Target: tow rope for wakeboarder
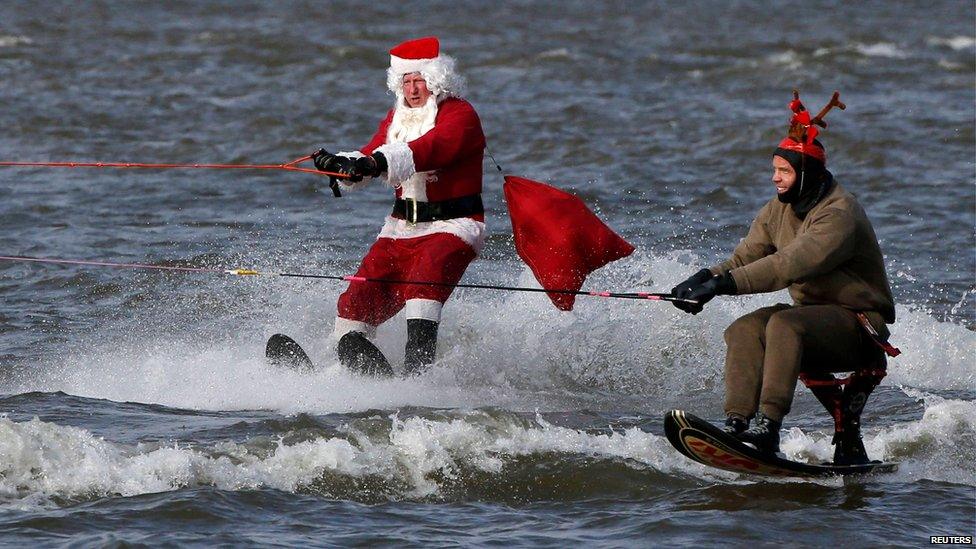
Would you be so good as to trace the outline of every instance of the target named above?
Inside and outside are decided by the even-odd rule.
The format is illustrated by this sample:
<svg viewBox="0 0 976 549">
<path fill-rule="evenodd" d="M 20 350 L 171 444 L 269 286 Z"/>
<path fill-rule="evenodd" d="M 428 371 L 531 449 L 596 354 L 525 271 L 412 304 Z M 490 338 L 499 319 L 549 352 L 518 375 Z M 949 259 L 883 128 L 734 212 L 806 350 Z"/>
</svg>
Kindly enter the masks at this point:
<svg viewBox="0 0 976 549">
<path fill-rule="evenodd" d="M 484 284 L 453 283 L 413 280 L 402 280 L 364 277 L 351 275 L 338 275 L 303 273 L 271 272 L 263 272 L 252 269 L 222 269 L 157 265 L 137 263 L 125 263 L 89 260 L 78 260 L 28 257 L 22 256 L 0 256 L 2 261 L 74 265 L 152 270 L 175 271 L 242 276 L 264 276 L 332 280 L 353 282 L 432 286 L 522 292 L 565 294 L 609 298 L 696 303 L 698 301 L 678 298 L 669 293 L 595 291 L 522 287 Z"/>
<path fill-rule="evenodd" d="M 346 174 L 330 172 L 326 172 L 311 168 L 299 167 L 300 163 L 312 159 L 311 154 L 282 164 L 218 164 L 196 163 L 148 163 L 126 162 L 42 162 L 0 161 L 0 166 L 13 167 L 47 167 L 70 168 L 135 168 L 158 169 L 223 169 L 282 170 L 317 174 L 340 178 L 349 178 Z"/>
<path fill-rule="evenodd" d="M 0 161 L 0 167 L 43 167 L 66 168 L 115 168 L 138 169 L 179 169 L 272 170 L 280 170 L 328 176 L 331 180 L 329 185 L 335 197 L 340 197 L 341 193 L 336 180 L 349 178 L 348 174 L 324 171 L 316 169 L 298 166 L 303 162 L 314 159 L 312 154 L 281 164 L 220 164 L 198 163 L 148 163 L 126 162 L 80 162 L 58 161 L 44 162 L 36 161 Z"/>
</svg>

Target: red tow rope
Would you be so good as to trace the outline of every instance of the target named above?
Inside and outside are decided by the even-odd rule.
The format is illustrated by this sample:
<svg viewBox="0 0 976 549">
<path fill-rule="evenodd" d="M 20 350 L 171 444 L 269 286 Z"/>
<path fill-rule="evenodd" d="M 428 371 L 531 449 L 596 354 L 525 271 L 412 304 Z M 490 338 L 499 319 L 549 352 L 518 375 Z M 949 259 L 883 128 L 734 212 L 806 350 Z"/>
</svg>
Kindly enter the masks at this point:
<svg viewBox="0 0 976 549">
<path fill-rule="evenodd" d="M 0 166 L 13 167 L 46 167 L 69 168 L 135 168 L 158 169 L 224 169 L 281 170 L 317 174 L 346 180 L 349 176 L 341 173 L 320 171 L 316 169 L 301 167 L 297 165 L 311 159 L 311 154 L 283 164 L 207 164 L 195 163 L 191 164 L 175 163 L 147 163 L 125 162 L 22 162 L 0 161 Z"/>
</svg>

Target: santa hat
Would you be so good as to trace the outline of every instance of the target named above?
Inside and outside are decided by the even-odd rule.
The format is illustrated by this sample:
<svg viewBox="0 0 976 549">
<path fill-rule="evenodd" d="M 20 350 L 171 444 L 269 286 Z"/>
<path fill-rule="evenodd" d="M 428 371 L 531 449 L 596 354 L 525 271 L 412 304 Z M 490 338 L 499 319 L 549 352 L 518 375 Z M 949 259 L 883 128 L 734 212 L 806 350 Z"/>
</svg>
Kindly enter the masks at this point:
<svg viewBox="0 0 976 549">
<path fill-rule="evenodd" d="M 438 59 L 439 55 L 439 42 L 436 37 L 431 36 L 403 42 L 390 50 L 391 60 L 391 71 L 401 76 L 405 74 L 422 71 Z"/>
<path fill-rule="evenodd" d="M 401 88 L 403 75 L 418 72 L 425 78 L 428 88 L 440 101 L 447 97 L 461 97 L 464 89 L 464 79 L 456 72 L 454 59 L 446 54 L 441 54 L 437 37 L 432 36 L 410 40 L 402 43 L 390 50 L 391 62 L 387 74 L 387 84 L 390 91 L 399 96 L 402 92 Z"/>
<path fill-rule="evenodd" d="M 846 105 L 839 101 L 839 92 L 835 91 L 829 103 L 822 109 L 818 115 L 812 118 L 800 100 L 798 90 L 794 89 L 793 93 L 794 97 L 789 106 L 793 114 L 790 120 L 788 136 L 781 141 L 773 154 L 782 157 L 788 161 L 797 173 L 802 172 L 805 161 L 813 160 L 815 165 L 826 166 L 826 153 L 824 147 L 816 138 L 819 133 L 818 125 L 825 129 L 827 125 L 823 118 L 835 105 L 844 111 Z"/>
</svg>

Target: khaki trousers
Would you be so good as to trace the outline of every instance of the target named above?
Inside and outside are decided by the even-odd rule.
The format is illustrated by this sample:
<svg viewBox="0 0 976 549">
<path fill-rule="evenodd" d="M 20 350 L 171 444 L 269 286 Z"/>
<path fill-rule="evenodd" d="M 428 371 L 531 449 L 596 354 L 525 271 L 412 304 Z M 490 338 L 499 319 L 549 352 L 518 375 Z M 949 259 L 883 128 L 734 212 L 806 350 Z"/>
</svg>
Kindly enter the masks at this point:
<svg viewBox="0 0 976 549">
<path fill-rule="evenodd" d="M 756 310 L 734 321 L 724 332 L 727 349 L 725 368 L 726 392 L 725 411 L 749 418 L 758 410 L 779 422 L 790 410 L 798 377 L 801 372 L 819 373 L 851 371 L 883 364 L 884 355 L 859 324 L 853 312 L 836 305 L 817 305 L 795 306 L 780 304 Z"/>
</svg>

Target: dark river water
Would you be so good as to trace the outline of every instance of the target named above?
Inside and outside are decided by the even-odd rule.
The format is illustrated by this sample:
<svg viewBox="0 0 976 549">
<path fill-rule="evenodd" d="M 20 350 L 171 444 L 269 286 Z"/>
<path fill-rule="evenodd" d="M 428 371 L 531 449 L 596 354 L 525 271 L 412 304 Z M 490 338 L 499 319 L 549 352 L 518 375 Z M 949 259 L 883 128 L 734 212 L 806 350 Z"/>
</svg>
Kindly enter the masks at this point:
<svg viewBox="0 0 976 549">
<path fill-rule="evenodd" d="M 428 374 L 407 380 L 364 380 L 340 369 L 329 339 L 341 282 L 0 261 L 0 545 L 317 545 L 474 546 L 925 545 L 932 535 L 974 535 L 976 517 L 976 9 L 972 1 L 918 2 L 46 2 L 0 4 L 0 161 L 73 161 L 264 164 L 285 162 L 320 148 L 348 150 L 365 144 L 393 99 L 384 89 L 389 47 L 408 38 L 436 34 L 468 78 L 468 97 L 481 115 L 491 152 L 507 172 L 551 183 L 579 196 L 638 251 L 590 275 L 585 288 L 658 292 L 730 253 L 761 205 L 772 196 L 770 156 L 785 131 L 792 88 L 816 111 L 836 88 L 849 108 L 831 113 L 823 137 L 833 174 L 863 203 L 878 233 L 897 304 L 893 341 L 903 350 L 865 411 L 865 440 L 870 456 L 902 464 L 895 474 L 842 481 L 767 480 L 706 469 L 677 454 L 663 436 L 662 415 L 676 406 L 709 418 L 721 418 L 723 329 L 739 315 L 789 298 L 783 293 L 714 300 L 700 316 L 685 315 L 666 303 L 580 298 L 574 312 L 559 312 L 540 294 L 460 290 L 445 308 L 437 361 Z M 0 168 L 0 255 L 350 275 L 381 226 L 392 199 L 381 185 L 335 199 L 316 175 L 275 171 Z M 515 252 L 498 171 L 485 161 L 488 243 L 464 282 L 531 286 L 537 284 Z M 831 458 L 831 420 L 802 388 L 785 425 L 783 451 L 791 458 L 814 463 Z M 306 375 L 270 368 L 263 360 L 264 341 L 278 331 L 297 338 L 321 369 Z M 402 315 L 379 330 L 378 343 L 399 369 L 405 338 Z"/>
</svg>

